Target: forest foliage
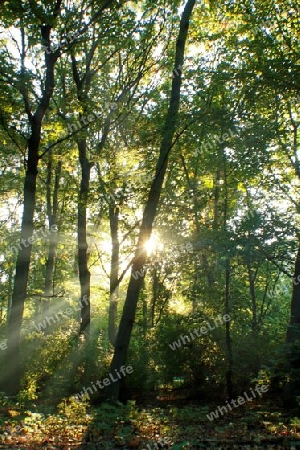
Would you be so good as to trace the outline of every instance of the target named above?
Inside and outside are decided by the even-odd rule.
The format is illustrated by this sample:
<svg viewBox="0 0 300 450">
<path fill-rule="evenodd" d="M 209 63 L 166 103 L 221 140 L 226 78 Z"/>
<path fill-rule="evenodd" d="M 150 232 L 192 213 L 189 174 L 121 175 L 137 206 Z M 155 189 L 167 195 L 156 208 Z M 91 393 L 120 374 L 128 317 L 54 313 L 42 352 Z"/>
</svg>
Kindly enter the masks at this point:
<svg viewBox="0 0 300 450">
<path fill-rule="evenodd" d="M 124 414 L 137 421 L 134 402 L 142 403 L 154 395 L 177 395 L 206 404 L 223 405 L 258 385 L 269 387 L 263 401 L 280 400 L 283 406 L 298 407 L 300 373 L 299 342 L 300 337 L 299 162 L 299 107 L 300 103 L 299 42 L 300 11 L 297 0 L 231 2 L 179 1 L 31 1 L 1 1 L 0 66 L 0 175 L 1 210 L 0 225 L 0 337 L 1 389 L 6 410 L 13 398 L 19 405 L 53 399 L 66 416 L 69 403 L 73 414 L 87 418 L 89 402 L 113 415 L 115 410 L 103 400 L 133 401 L 124 406 Z M 90 386 L 92 392 L 80 402 L 76 396 Z M 203 406 L 201 417 L 209 411 Z"/>
</svg>

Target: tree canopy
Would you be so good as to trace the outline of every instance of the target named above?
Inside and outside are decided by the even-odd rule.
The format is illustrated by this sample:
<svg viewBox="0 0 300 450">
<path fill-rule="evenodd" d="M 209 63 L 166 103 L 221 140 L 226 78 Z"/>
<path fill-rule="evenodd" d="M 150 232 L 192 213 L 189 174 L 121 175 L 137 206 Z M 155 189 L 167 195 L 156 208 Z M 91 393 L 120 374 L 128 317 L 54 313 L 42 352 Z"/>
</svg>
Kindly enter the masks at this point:
<svg viewBox="0 0 300 450">
<path fill-rule="evenodd" d="M 71 1 L 3 0 L 0 6 L 0 172 L 1 176 L 0 309 L 0 398 L 3 405 L 0 420 L 6 430 L 0 436 L 0 448 L 36 448 L 58 428 L 64 447 L 55 442 L 51 448 L 67 448 L 58 417 L 69 418 L 82 447 L 88 449 L 88 436 L 96 433 L 105 448 L 145 448 L 146 442 L 143 427 L 146 421 L 153 423 L 152 444 L 156 432 L 165 448 L 195 448 L 210 438 L 217 444 L 222 438 L 245 445 L 252 440 L 252 434 L 236 435 L 229 430 L 236 413 L 242 429 L 255 409 L 255 427 L 263 433 L 258 443 L 285 445 L 299 438 L 300 358 L 300 269 L 299 194 L 300 172 L 299 134 L 300 78 L 299 65 L 300 7 L 295 0 L 231 2 L 188 1 Z M 203 436 L 193 425 L 196 413 L 212 435 Z M 30 426 L 43 430 L 40 441 L 26 435 Z M 162 412 L 167 418 L 165 429 L 158 408 L 174 404 L 180 408 Z M 191 416 L 192 429 L 183 435 L 181 427 Z M 214 427 L 222 415 L 226 426 L 222 432 Z M 278 421 L 267 416 L 274 407 L 278 411 Z M 141 409 L 148 401 L 155 406 L 151 411 Z"/>
</svg>

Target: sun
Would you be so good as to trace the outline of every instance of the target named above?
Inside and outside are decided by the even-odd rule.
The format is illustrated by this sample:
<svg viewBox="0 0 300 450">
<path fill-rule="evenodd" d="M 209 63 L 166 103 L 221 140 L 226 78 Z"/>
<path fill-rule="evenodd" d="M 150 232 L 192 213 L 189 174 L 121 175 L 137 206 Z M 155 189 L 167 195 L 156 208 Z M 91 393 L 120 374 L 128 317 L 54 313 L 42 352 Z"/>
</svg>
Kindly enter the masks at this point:
<svg viewBox="0 0 300 450">
<path fill-rule="evenodd" d="M 163 248 L 163 244 L 160 240 L 158 234 L 155 232 L 153 232 L 151 236 L 146 242 L 144 245 L 145 250 L 146 248 L 147 256 L 153 255 L 156 251 L 164 249 Z"/>
</svg>

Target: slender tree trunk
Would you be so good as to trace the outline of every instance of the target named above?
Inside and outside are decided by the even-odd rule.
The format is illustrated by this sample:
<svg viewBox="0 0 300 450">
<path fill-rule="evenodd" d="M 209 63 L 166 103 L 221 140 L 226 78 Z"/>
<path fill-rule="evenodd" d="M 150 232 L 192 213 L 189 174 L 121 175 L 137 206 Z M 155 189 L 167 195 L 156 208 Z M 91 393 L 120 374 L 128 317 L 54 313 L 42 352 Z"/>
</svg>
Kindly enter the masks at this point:
<svg viewBox="0 0 300 450">
<path fill-rule="evenodd" d="M 20 356 L 20 348 L 21 330 L 24 307 L 24 303 L 26 296 L 32 246 L 30 243 L 33 233 L 33 219 L 35 207 L 37 170 L 38 160 L 38 152 L 40 136 L 39 130 L 36 130 L 29 143 L 28 162 L 24 186 L 24 206 L 21 229 L 21 235 L 18 254 L 16 264 L 16 269 L 12 299 L 11 310 L 8 320 L 7 363 L 9 370 L 7 374 L 7 383 L 6 390 L 9 394 L 13 395 L 19 392 L 21 376 L 22 376 Z"/>
<path fill-rule="evenodd" d="M 7 315 L 6 321 L 7 323 L 7 318 L 10 316 L 11 312 L 12 303 L 13 285 L 13 268 L 10 264 L 9 270 L 8 281 L 8 285 L 7 300 L 8 298 L 7 305 Z"/>
<path fill-rule="evenodd" d="M 148 308 L 147 297 L 144 291 L 143 288 L 140 294 L 142 303 L 142 313 L 143 321 L 142 319 L 143 334 L 144 338 L 146 337 L 148 329 Z"/>
<path fill-rule="evenodd" d="M 172 147 L 178 114 L 180 101 L 181 75 L 181 69 L 173 78 L 170 102 L 165 123 L 159 157 L 156 168 L 156 174 L 151 186 L 144 212 L 134 259 L 124 307 L 116 340 L 114 355 L 110 367 L 110 373 L 115 374 L 115 371 L 125 364 L 133 326 L 134 322 L 138 299 L 145 275 L 137 276 L 137 274 L 142 274 L 144 269 L 143 267 L 146 261 L 147 255 L 145 244 L 151 235 L 153 224 L 160 198 L 163 183 L 167 167 L 169 153 Z M 186 43 L 190 19 L 195 4 L 195 0 L 188 0 L 185 7 L 181 18 L 179 35 L 176 43 L 175 70 L 182 67 L 184 59 L 185 43 Z M 112 399 L 118 399 L 120 392 L 120 381 L 118 380 L 111 385 L 107 396 Z"/>
<path fill-rule="evenodd" d="M 152 274 L 152 293 L 151 312 L 151 327 L 153 328 L 155 325 L 155 315 L 157 300 L 159 293 L 159 280 L 156 267 L 155 269 L 154 267 Z"/>
<path fill-rule="evenodd" d="M 57 237 L 56 233 L 52 231 L 52 226 L 57 224 L 58 202 L 58 194 L 60 181 L 61 169 L 62 166 L 61 161 L 58 162 L 55 171 L 54 185 L 53 192 L 53 197 L 51 192 L 52 176 L 52 152 L 50 152 L 47 168 L 48 173 L 47 180 L 46 190 L 48 223 L 50 232 L 48 254 L 46 262 L 45 284 L 44 291 L 45 298 L 44 303 L 43 314 L 48 314 L 50 297 L 54 296 L 54 288 L 53 284 L 54 280 L 54 273 L 55 261 L 57 246 Z M 47 326 L 46 332 L 49 328 Z"/>
<path fill-rule="evenodd" d="M 226 384 L 227 396 L 228 400 L 232 400 L 233 396 L 233 353 L 231 335 L 231 321 L 227 321 L 225 324 L 225 335 L 226 353 L 227 363 L 226 380 Z M 221 146 L 223 161 L 224 191 L 223 206 L 223 230 L 225 234 L 227 228 L 228 214 L 228 191 L 227 168 L 227 162 L 226 155 L 223 144 Z M 228 257 L 226 258 L 225 277 L 225 314 L 230 315 L 230 275 L 231 277 L 230 258 Z M 220 178 L 220 173 L 218 176 L 218 181 Z"/>
<path fill-rule="evenodd" d="M 220 186 L 221 172 L 219 168 L 216 172 L 214 182 L 214 203 L 213 212 L 214 210 L 213 219 L 213 229 L 217 230 L 219 225 L 220 217 Z"/>
<path fill-rule="evenodd" d="M 293 286 L 291 306 L 290 320 L 288 328 L 286 341 L 288 345 L 288 364 L 289 380 L 285 387 L 284 403 L 289 407 L 297 406 L 297 399 L 300 395 L 300 391 L 299 387 L 300 383 L 300 356 L 299 352 L 300 330 L 300 252 L 300 241 L 296 258 L 293 281 Z"/>
<path fill-rule="evenodd" d="M 294 275 L 293 279 L 294 279 L 292 295 L 291 309 L 290 320 L 287 332 L 287 343 L 294 343 L 295 341 L 300 339 L 300 281 L 299 283 L 300 277 L 300 242 L 296 258 L 295 264 Z"/>
<path fill-rule="evenodd" d="M 257 306 L 255 288 L 255 281 L 256 275 L 252 270 L 250 266 L 250 264 L 247 264 L 248 277 L 249 281 L 249 285 L 251 301 L 252 321 L 251 327 L 253 332 L 257 331 L 258 326 L 257 313 Z"/>
<path fill-rule="evenodd" d="M 87 237 L 87 211 L 90 181 L 90 172 L 93 164 L 89 162 L 87 155 L 87 138 L 86 131 L 83 131 L 84 135 L 77 140 L 78 151 L 81 170 L 81 179 L 78 200 L 78 231 L 78 264 L 80 288 L 81 289 L 80 298 L 80 329 L 79 334 L 84 335 L 87 341 L 89 340 L 90 330 L 90 273 L 88 267 L 88 258 L 89 260 Z M 92 75 L 90 69 L 90 65 L 92 61 L 94 53 L 99 43 L 93 41 L 87 56 L 88 63 L 87 63 L 85 72 L 80 78 L 80 71 L 75 56 L 71 54 L 73 78 L 77 89 L 77 97 L 82 106 L 83 112 L 80 117 L 83 118 L 87 112 L 86 105 L 89 99 L 88 94 L 91 85 Z"/>
<path fill-rule="evenodd" d="M 52 219 L 52 192 L 51 194 L 52 186 L 52 151 L 50 151 L 48 155 L 47 173 L 46 188 L 46 195 L 47 213 L 49 228 L 51 231 Z M 51 242 L 51 236 L 49 240 L 48 256 L 46 262 L 45 284 L 44 289 L 44 295 L 47 297 L 50 297 L 52 293 L 52 278 L 54 267 L 54 254 L 52 250 Z M 49 305 L 48 298 L 45 298 L 44 304 L 43 313 L 47 313 Z"/>
<path fill-rule="evenodd" d="M 118 282 L 119 270 L 119 246 L 120 248 L 118 232 L 119 226 L 119 209 L 114 203 L 109 206 L 109 214 L 111 237 L 112 244 L 111 259 L 110 282 L 110 290 L 109 313 L 109 327 L 108 331 L 110 343 L 114 346 L 117 332 L 117 314 L 118 300 L 119 286 Z"/>
<path fill-rule="evenodd" d="M 86 152 L 87 148 L 86 138 L 78 140 L 79 157 L 81 168 L 81 179 L 78 203 L 78 260 L 79 276 L 81 292 L 80 296 L 81 312 L 80 334 L 83 334 L 88 340 L 90 331 L 90 273 L 88 267 L 88 254 L 87 231 L 87 209 L 89 189 L 90 179 L 90 172 L 92 165 L 88 160 Z"/>
<path fill-rule="evenodd" d="M 39 156 L 38 154 L 41 136 L 41 130 L 42 122 L 49 105 L 54 89 L 54 68 L 58 55 L 52 53 L 48 54 L 45 52 L 46 73 L 45 86 L 41 100 L 34 115 L 29 114 L 29 118 L 31 126 L 31 134 L 28 140 L 28 150 L 27 167 L 24 184 L 23 216 L 22 216 L 20 241 L 16 264 L 16 268 L 12 301 L 11 312 L 8 318 L 8 334 L 6 358 L 7 358 L 6 369 L 7 367 L 5 389 L 8 394 L 13 395 L 18 394 L 22 375 L 20 356 L 21 330 L 25 298 L 26 298 L 30 263 L 32 249 L 33 223 L 36 199 L 36 190 Z M 41 29 L 43 40 L 50 46 L 50 26 L 43 26 Z"/>
<path fill-rule="evenodd" d="M 206 256 L 204 252 L 200 255 L 195 255 L 193 275 L 193 280 L 191 296 L 192 296 L 192 308 L 193 314 L 196 313 L 198 306 L 199 289 L 200 281 L 199 273 L 201 272 L 201 267 L 206 268 L 208 283 L 212 286 L 213 282 L 212 278 L 209 273 L 209 265 Z M 186 165 L 185 160 L 183 155 L 180 155 L 189 190 L 193 191 L 192 192 L 194 221 L 195 225 L 195 240 L 197 240 L 199 235 L 201 231 L 201 227 L 199 219 L 199 212 L 198 203 L 197 186 L 194 181 L 197 177 L 197 171 L 194 175 L 194 180 L 190 178 L 189 171 Z"/>
<path fill-rule="evenodd" d="M 226 347 L 227 361 L 226 382 L 227 396 L 230 401 L 233 397 L 233 384 L 232 380 L 233 368 L 233 355 L 231 339 L 230 321 L 225 322 L 225 337 Z M 230 265 L 229 260 L 226 261 L 225 284 L 225 314 L 230 315 Z"/>
</svg>

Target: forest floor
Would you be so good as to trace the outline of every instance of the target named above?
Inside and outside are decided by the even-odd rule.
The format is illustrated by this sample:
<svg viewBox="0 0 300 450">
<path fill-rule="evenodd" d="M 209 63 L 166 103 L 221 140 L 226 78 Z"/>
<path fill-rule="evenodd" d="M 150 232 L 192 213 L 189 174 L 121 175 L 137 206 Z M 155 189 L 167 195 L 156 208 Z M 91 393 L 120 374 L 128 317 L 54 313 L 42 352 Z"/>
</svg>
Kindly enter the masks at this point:
<svg viewBox="0 0 300 450">
<path fill-rule="evenodd" d="M 136 405 L 134 401 L 130 401 L 125 405 L 121 404 L 113 406 L 104 403 L 99 406 L 89 406 L 87 402 L 70 399 L 65 399 L 55 406 L 39 402 L 25 406 L 1 397 L 0 414 L 0 449 L 15 450 L 59 449 L 64 450 L 117 450 L 137 449 L 156 450 L 160 448 L 177 450 L 200 449 L 266 449 L 270 450 L 289 449 L 300 449 L 300 419 L 293 413 L 289 414 L 274 402 L 260 403 L 252 401 L 245 405 L 237 407 L 215 419 L 210 420 L 207 415 L 218 408 L 218 404 L 202 405 L 182 400 L 178 401 L 167 395 L 143 405 Z"/>
</svg>

